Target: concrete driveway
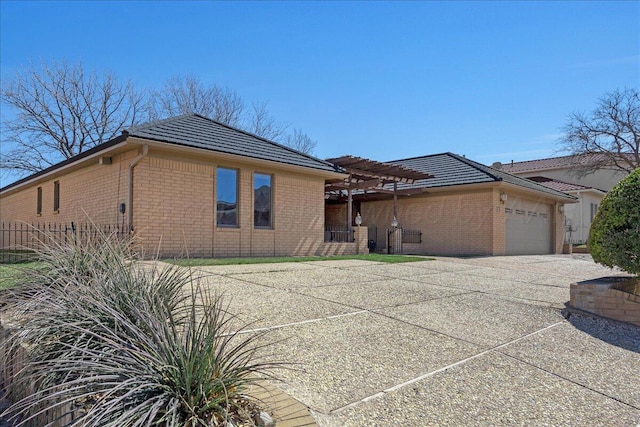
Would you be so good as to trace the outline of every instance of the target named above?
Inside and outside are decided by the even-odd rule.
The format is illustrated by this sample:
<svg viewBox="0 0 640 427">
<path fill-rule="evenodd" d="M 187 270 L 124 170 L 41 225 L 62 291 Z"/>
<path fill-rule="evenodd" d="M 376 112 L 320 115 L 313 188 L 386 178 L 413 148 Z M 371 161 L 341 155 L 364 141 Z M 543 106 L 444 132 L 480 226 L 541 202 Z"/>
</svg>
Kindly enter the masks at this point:
<svg viewBox="0 0 640 427">
<path fill-rule="evenodd" d="M 277 372 L 284 382 L 278 386 L 310 408 L 320 426 L 544 425 L 565 426 L 635 426 L 640 424 L 640 328 L 574 314 L 566 321 L 560 312 L 569 298 L 569 283 L 611 274 L 611 270 L 597 266 L 587 255 L 468 258 L 439 258 L 433 261 L 391 265 L 364 261 L 334 261 L 197 268 L 214 290 L 224 292 L 232 310 L 255 328 L 270 328 L 269 338 L 277 343 L 268 350 L 280 360 L 299 363 L 298 369 Z"/>
</svg>

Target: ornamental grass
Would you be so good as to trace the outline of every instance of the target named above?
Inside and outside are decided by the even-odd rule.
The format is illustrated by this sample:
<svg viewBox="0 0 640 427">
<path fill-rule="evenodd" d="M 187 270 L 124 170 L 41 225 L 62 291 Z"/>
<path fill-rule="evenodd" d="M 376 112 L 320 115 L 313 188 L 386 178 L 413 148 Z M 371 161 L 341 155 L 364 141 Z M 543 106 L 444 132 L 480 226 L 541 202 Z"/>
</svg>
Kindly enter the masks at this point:
<svg viewBox="0 0 640 427">
<path fill-rule="evenodd" d="M 13 333 L 6 338 L 14 349 L 21 348 L 25 354 L 24 366 L 8 389 L 7 394 L 13 402 L 3 415 L 17 426 L 43 425 L 96 426 L 205 426 L 253 425 L 252 419 L 261 404 L 248 396 L 246 391 L 266 379 L 274 379 L 271 370 L 282 365 L 265 357 L 263 333 L 239 333 L 237 319 L 229 313 L 222 297 L 210 293 L 202 282 L 193 278 L 189 270 L 178 267 L 157 268 L 151 264 L 132 261 L 131 240 L 96 232 L 93 237 L 63 242 L 49 241 L 39 253 L 40 267 L 29 272 L 21 283 L 6 292 L 5 313 L 10 313 Z"/>
</svg>

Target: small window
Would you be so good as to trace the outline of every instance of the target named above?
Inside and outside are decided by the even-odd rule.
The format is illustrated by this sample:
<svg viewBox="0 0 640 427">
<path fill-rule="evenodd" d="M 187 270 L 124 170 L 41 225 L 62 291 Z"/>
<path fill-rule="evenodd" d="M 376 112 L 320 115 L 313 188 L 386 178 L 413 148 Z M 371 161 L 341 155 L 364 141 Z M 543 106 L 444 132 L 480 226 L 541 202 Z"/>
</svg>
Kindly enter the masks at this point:
<svg viewBox="0 0 640 427">
<path fill-rule="evenodd" d="M 58 212 L 60 207 L 60 185 L 59 181 L 55 181 L 54 184 L 54 193 L 53 208 L 54 212 Z"/>
<path fill-rule="evenodd" d="M 254 227 L 259 228 L 272 228 L 272 179 L 271 175 L 255 173 L 254 176 Z"/>
<path fill-rule="evenodd" d="M 590 206 L 591 208 L 590 217 L 591 220 L 592 222 L 597 212 L 599 205 L 594 203 L 591 203 Z"/>
<path fill-rule="evenodd" d="M 234 169 L 218 168 L 216 175 L 216 189 L 217 201 L 216 205 L 217 215 L 217 226 L 238 226 L 238 207 L 237 203 L 238 197 L 238 171 Z"/>
<path fill-rule="evenodd" d="M 37 190 L 37 214 L 39 217 L 42 213 L 42 197 L 43 193 L 42 191 L 42 187 L 38 187 Z"/>
</svg>

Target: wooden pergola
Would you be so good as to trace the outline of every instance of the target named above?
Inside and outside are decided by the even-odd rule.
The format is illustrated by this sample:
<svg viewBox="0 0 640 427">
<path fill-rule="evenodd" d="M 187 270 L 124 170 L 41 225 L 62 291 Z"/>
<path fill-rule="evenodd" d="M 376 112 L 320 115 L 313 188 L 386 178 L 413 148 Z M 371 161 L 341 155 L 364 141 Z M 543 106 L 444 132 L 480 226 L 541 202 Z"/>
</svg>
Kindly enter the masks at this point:
<svg viewBox="0 0 640 427">
<path fill-rule="evenodd" d="M 353 190 L 359 190 L 365 194 L 369 192 L 393 196 L 393 216 L 397 219 L 397 195 L 411 195 L 423 193 L 423 189 L 413 188 L 398 190 L 398 183 L 412 184 L 419 180 L 433 178 L 433 175 L 401 166 L 353 156 L 343 156 L 337 158 L 327 159 L 327 161 L 343 168 L 349 175 L 343 180 L 326 181 L 325 186 L 325 191 L 329 198 L 342 196 L 346 190 L 347 196 L 347 228 L 350 232 L 352 227 L 353 199 Z M 384 187 L 389 184 L 393 184 L 393 188 Z"/>
</svg>

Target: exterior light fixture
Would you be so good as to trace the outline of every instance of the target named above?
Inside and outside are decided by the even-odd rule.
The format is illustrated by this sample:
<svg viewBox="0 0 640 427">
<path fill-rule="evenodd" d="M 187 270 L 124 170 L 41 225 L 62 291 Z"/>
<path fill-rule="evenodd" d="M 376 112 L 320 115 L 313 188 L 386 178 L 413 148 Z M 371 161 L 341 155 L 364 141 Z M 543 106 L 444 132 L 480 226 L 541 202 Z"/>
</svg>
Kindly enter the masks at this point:
<svg viewBox="0 0 640 427">
<path fill-rule="evenodd" d="M 508 198 L 507 193 L 503 192 L 502 192 L 500 194 L 500 200 L 502 203 L 506 202 Z"/>
<path fill-rule="evenodd" d="M 558 205 L 558 212 L 560 213 L 564 213 L 564 205 Z"/>
<path fill-rule="evenodd" d="M 361 226 L 362 222 L 362 217 L 359 212 L 358 212 L 355 218 L 355 223 L 358 227 Z"/>
<path fill-rule="evenodd" d="M 398 222 L 396 217 L 394 216 L 391 222 L 391 226 L 394 228 L 397 228 L 398 226 Z"/>
</svg>

